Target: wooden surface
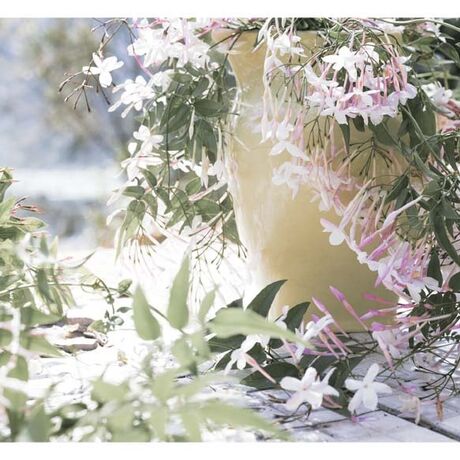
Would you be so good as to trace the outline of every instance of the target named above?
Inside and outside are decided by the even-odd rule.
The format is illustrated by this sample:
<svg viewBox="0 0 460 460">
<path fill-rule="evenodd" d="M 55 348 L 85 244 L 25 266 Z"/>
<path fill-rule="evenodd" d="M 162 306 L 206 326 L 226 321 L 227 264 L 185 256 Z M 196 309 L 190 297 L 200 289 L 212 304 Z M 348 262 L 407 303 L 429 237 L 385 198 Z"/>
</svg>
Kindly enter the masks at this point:
<svg viewBox="0 0 460 460">
<path fill-rule="evenodd" d="M 420 422 L 415 424 L 415 414 L 401 414 L 402 394 L 395 392 L 391 395 L 380 398 L 378 410 L 359 414 L 355 422 L 329 409 L 320 409 L 312 412 L 309 417 L 301 411 L 293 416 L 283 407 L 287 394 L 279 390 L 255 391 L 239 385 L 223 386 L 213 389 L 225 398 L 234 399 L 239 404 L 255 408 L 266 417 L 280 421 L 290 433 L 293 441 L 310 442 L 448 442 L 460 440 L 460 396 L 443 402 L 442 417 L 435 404 L 422 404 Z M 94 349 L 63 358 L 42 359 L 35 367 L 31 384 L 37 393 L 51 383 L 58 383 L 61 395 L 55 401 L 56 405 L 65 401 L 74 401 L 88 390 L 87 380 L 98 376 L 105 370 L 106 377 L 114 381 L 121 381 L 136 372 L 135 366 L 130 366 L 142 353 L 143 345 L 128 325 L 108 334 L 108 343 Z M 117 267 L 107 262 L 114 255 L 109 251 L 99 251 L 91 263 L 94 272 L 111 281 L 134 275 L 141 279 L 152 275 L 139 273 L 127 273 L 126 267 Z M 161 274 L 155 286 L 155 305 L 167 301 L 167 287 L 180 261 L 178 256 L 177 262 L 165 263 L 160 267 L 156 266 L 153 270 Z M 257 433 L 226 429 L 204 438 L 213 441 L 252 441 L 260 439 Z M 95 319 L 103 315 L 106 306 L 97 301 L 86 300 L 72 313 L 78 316 L 90 316 Z M 237 279 L 224 296 L 236 298 L 234 285 L 242 284 Z M 222 271 L 220 275 L 226 279 L 226 285 L 231 285 L 227 272 Z M 406 373 L 405 378 L 409 383 L 416 377 Z M 176 260 L 175 255 L 170 253 L 170 261 Z M 363 374 L 369 364 L 363 363 Z M 124 356 L 124 363 L 120 363 L 120 356 Z M 163 361 L 159 358 L 158 366 L 161 367 Z M 160 283 L 165 289 L 159 289 Z"/>
</svg>

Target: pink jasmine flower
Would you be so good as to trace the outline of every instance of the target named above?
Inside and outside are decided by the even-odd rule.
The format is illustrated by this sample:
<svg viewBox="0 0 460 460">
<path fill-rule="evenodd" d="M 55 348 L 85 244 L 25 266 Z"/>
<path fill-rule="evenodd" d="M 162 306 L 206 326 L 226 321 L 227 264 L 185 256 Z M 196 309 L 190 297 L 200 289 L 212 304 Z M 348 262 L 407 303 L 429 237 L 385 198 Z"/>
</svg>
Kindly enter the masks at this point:
<svg viewBox="0 0 460 460">
<path fill-rule="evenodd" d="M 306 402 L 310 404 L 313 409 L 318 409 L 322 403 L 324 395 L 339 396 L 338 391 L 328 384 L 329 379 L 335 369 L 329 371 L 322 381 L 318 380 L 316 368 L 310 367 L 305 371 L 305 373 L 301 380 L 293 377 L 285 377 L 281 380 L 280 384 L 283 389 L 294 392 L 294 394 L 290 397 L 286 403 L 286 408 L 293 411 L 297 409 L 302 403 Z"/>
<path fill-rule="evenodd" d="M 379 364 L 373 363 L 368 370 L 362 381 L 349 378 L 345 380 L 345 385 L 348 390 L 355 392 L 355 393 L 348 406 L 349 412 L 354 413 L 361 405 L 370 410 L 376 410 L 378 403 L 378 394 L 389 394 L 393 392 L 388 385 L 379 382 L 375 382 L 375 379 L 379 371 Z"/>
<path fill-rule="evenodd" d="M 349 116 L 356 115 L 350 107 L 345 107 L 338 101 L 328 97 L 326 97 L 326 107 L 321 111 L 321 115 L 326 116 L 330 116 L 334 117 L 339 124 L 347 124 L 348 122 L 346 117 Z"/>
<path fill-rule="evenodd" d="M 84 74 L 99 75 L 99 81 L 102 87 L 109 87 L 112 83 L 112 77 L 111 72 L 120 68 L 125 64 L 121 61 L 118 61 L 117 57 L 113 56 L 103 59 L 97 54 L 94 52 L 92 56 L 95 66 L 84 66 L 82 70 Z"/>
</svg>

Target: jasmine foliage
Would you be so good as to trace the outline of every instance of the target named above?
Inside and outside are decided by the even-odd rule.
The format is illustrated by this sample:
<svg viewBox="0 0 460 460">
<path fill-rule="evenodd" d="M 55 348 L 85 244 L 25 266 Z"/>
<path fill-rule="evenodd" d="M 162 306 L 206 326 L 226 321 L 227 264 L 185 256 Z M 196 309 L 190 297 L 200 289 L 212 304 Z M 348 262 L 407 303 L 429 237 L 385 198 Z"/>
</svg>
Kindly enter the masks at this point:
<svg viewBox="0 0 460 460">
<path fill-rule="evenodd" d="M 72 289 L 77 288 L 100 294 L 109 304 L 106 319 L 100 327 L 113 327 L 117 317 L 115 301 L 118 297 L 126 295 L 126 280 L 117 289 L 109 289 L 102 280 L 96 278 L 83 269 L 84 261 L 67 262 L 58 259 L 57 239 L 50 243 L 44 231 L 44 223 L 31 215 L 37 209 L 6 194 L 13 181 L 11 170 L 2 168 L 0 172 L 0 374 L 0 440 L 46 441 L 52 431 L 52 424 L 41 400 L 30 399 L 28 382 L 30 360 L 35 357 L 60 357 L 65 354 L 49 342 L 36 328 L 53 324 L 64 319 L 67 307 L 74 305 Z"/>
<path fill-rule="evenodd" d="M 235 383 L 235 379 L 209 369 L 216 355 L 209 339 L 210 335 L 225 342 L 230 327 L 234 333 L 248 333 L 248 324 L 241 319 L 259 318 L 251 331 L 281 337 L 286 337 L 298 341 L 297 337 L 270 322 L 252 310 L 225 308 L 219 310 L 215 316 L 208 320 L 213 302 L 213 292 L 205 298 L 197 315 L 180 315 L 188 320 L 177 323 L 175 314 L 171 315 L 171 311 L 187 309 L 187 295 L 189 291 L 188 262 L 186 258 L 174 281 L 171 293 L 171 302 L 166 316 L 148 302 L 139 287 L 136 291 L 133 302 L 133 318 L 138 335 L 152 344 L 137 374 L 121 383 L 110 383 L 102 377 L 92 383 L 91 400 L 71 406 L 64 406 L 48 415 L 57 422 L 52 437 L 84 441 L 98 440 L 107 441 L 199 441 L 220 427 L 249 428 L 265 436 L 287 438 L 281 428 L 247 408 L 235 405 L 233 400 L 226 403 L 219 391 L 219 385 Z M 172 354 L 169 363 L 160 368 L 154 362 L 161 358 L 161 352 Z M 267 310 L 274 296 L 264 296 L 257 304 Z M 167 346 L 165 338 L 172 329 L 176 331 L 177 338 Z M 80 438 L 78 433 L 85 433 Z"/>
</svg>

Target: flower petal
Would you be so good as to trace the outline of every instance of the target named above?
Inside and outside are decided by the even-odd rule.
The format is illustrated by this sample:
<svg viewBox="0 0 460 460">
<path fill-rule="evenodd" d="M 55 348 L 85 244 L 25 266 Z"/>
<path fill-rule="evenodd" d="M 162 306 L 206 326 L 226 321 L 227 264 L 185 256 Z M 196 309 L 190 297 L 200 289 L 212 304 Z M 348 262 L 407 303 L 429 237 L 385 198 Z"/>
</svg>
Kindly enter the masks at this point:
<svg viewBox="0 0 460 460">
<path fill-rule="evenodd" d="M 298 391 L 302 388 L 301 382 L 300 380 L 293 377 L 285 377 L 280 381 L 280 386 L 284 389 L 290 391 Z"/>
<path fill-rule="evenodd" d="M 287 400 L 286 404 L 285 404 L 287 409 L 293 411 L 297 409 L 305 400 L 305 396 L 304 392 L 297 392 Z"/>
<path fill-rule="evenodd" d="M 378 401 L 378 397 L 376 391 L 371 387 L 365 387 L 360 391 L 362 392 L 362 396 L 363 404 L 367 409 L 371 410 L 375 410 L 377 409 Z"/>
</svg>

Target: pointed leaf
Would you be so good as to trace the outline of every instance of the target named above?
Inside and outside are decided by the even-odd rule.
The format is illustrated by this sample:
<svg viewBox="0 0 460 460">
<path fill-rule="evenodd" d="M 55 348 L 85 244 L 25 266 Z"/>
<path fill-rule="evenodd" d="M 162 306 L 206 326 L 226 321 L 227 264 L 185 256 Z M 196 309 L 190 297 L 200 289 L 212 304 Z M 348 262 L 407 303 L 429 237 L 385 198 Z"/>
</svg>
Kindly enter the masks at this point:
<svg viewBox="0 0 460 460">
<path fill-rule="evenodd" d="M 159 323 L 152 313 L 149 305 L 142 290 L 138 287 L 135 292 L 133 300 L 133 317 L 136 330 L 140 337 L 145 340 L 155 340 L 161 335 L 161 328 Z"/>
<path fill-rule="evenodd" d="M 276 295 L 286 280 L 281 280 L 270 284 L 260 291 L 247 307 L 248 309 L 253 311 L 266 318 Z"/>
<path fill-rule="evenodd" d="M 173 327 L 180 330 L 188 324 L 189 314 L 187 302 L 189 287 L 189 264 L 190 262 L 188 257 L 186 257 L 183 262 L 175 278 L 172 286 L 170 292 L 169 304 L 167 314 L 168 319 Z"/>
</svg>

